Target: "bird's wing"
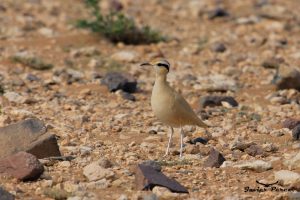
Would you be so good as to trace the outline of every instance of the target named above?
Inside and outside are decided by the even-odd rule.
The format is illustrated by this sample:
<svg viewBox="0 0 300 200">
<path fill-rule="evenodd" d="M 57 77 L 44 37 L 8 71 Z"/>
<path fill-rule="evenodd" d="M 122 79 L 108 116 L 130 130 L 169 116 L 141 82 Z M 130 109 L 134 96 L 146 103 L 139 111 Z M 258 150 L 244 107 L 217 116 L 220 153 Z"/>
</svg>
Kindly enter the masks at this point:
<svg viewBox="0 0 300 200">
<path fill-rule="evenodd" d="M 181 116 L 187 121 L 192 124 L 197 125 L 203 127 L 207 127 L 207 125 L 200 119 L 198 117 L 188 103 L 180 94 L 173 90 L 173 95 L 174 100 L 171 106 L 172 106 L 172 109 L 180 116 Z"/>
</svg>

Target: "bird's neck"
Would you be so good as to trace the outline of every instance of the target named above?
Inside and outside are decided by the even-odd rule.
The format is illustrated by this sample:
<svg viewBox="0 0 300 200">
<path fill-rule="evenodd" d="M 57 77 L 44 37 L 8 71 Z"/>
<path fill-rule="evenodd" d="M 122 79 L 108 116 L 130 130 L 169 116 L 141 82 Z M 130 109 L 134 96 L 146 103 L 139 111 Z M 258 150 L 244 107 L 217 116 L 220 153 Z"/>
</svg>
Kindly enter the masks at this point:
<svg viewBox="0 0 300 200">
<path fill-rule="evenodd" d="M 156 74 L 156 78 L 155 83 L 160 84 L 167 84 L 167 76 L 165 75 L 160 74 Z"/>
</svg>

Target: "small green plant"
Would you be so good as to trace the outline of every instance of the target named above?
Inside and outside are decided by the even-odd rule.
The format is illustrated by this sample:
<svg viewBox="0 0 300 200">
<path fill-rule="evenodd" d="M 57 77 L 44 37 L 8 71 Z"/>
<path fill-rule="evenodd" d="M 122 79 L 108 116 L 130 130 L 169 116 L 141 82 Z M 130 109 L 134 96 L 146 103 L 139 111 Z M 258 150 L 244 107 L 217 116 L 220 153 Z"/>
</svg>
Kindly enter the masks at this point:
<svg viewBox="0 0 300 200">
<path fill-rule="evenodd" d="M 126 16 L 122 13 L 118 12 L 111 12 L 107 15 L 102 15 L 98 4 L 100 0 L 85 0 L 85 5 L 89 8 L 94 19 L 92 20 L 85 20 L 85 19 L 77 21 L 77 27 L 89 29 L 94 32 L 99 33 L 114 43 L 121 42 L 128 44 L 144 44 L 155 43 L 166 40 L 158 31 L 152 30 L 149 26 L 137 27 L 134 21 Z"/>
</svg>

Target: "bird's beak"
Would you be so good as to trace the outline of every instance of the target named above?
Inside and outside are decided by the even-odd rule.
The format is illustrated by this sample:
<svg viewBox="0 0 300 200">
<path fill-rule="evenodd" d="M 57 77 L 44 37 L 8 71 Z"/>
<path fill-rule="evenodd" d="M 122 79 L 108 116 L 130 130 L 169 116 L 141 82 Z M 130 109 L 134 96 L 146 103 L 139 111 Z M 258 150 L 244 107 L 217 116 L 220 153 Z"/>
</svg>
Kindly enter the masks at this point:
<svg viewBox="0 0 300 200">
<path fill-rule="evenodd" d="M 140 66 L 152 66 L 152 64 L 147 62 L 140 64 Z"/>
</svg>

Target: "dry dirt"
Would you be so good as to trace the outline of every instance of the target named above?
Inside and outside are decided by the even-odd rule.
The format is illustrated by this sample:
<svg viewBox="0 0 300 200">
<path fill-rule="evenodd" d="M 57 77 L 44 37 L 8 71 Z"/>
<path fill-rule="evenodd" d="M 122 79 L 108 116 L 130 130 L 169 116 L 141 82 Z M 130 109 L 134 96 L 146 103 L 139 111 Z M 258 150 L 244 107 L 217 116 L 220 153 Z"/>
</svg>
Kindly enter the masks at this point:
<svg viewBox="0 0 300 200">
<path fill-rule="evenodd" d="M 78 0 L 0 0 L 0 77 L 5 92 L 10 91 L 16 92 L 33 103 L 11 102 L 1 96 L 1 126 L 33 116 L 40 118 L 47 124 L 50 130 L 58 136 L 60 149 L 65 156 L 72 155 L 76 159 L 69 161 L 48 163 L 43 177 L 33 182 L 20 182 L 7 177 L 1 177 L 1 186 L 15 195 L 17 199 L 53 199 L 45 194 L 45 188 L 49 187 L 67 191 L 71 196 L 86 197 L 85 199 L 117 199 L 122 195 L 126 195 L 128 199 L 138 199 L 152 192 L 143 192 L 135 190 L 133 170 L 136 165 L 145 160 L 164 160 L 163 173 L 174 178 L 189 190 L 189 195 L 178 195 L 174 198 L 184 199 L 287 199 L 289 194 L 281 191 L 253 192 L 245 192 L 245 187 L 255 188 L 260 187 L 255 181 L 266 179 L 272 182 L 274 172 L 289 168 L 282 163 L 300 150 L 299 141 L 293 141 L 290 132 L 281 128 L 282 121 L 289 117 L 300 117 L 299 103 L 282 104 L 276 101 L 272 102 L 266 97 L 277 91 L 271 82 L 276 70 L 262 67 L 262 62 L 273 57 L 281 61 L 280 65 L 300 67 L 300 0 L 249 0 L 245 1 L 235 0 L 218 1 L 204 0 L 152 0 L 146 1 L 120 0 L 124 7 L 123 12 L 134 18 L 138 24 L 147 24 L 169 37 L 171 41 L 148 45 L 136 45 L 112 44 L 99 35 L 74 28 L 75 20 L 89 16 L 83 2 Z M 207 157 L 205 153 L 192 154 L 184 153 L 185 158 L 181 161 L 175 151 L 179 149 L 179 134 L 176 134 L 172 148 L 173 154 L 166 158 L 162 158 L 168 139 L 168 128 L 156 120 L 151 110 L 150 103 L 151 89 L 155 79 L 155 75 L 152 69 L 138 67 L 141 62 L 150 60 L 156 57 L 166 57 L 172 65 L 168 79 L 173 87 L 182 93 L 195 110 L 199 110 L 199 100 L 201 96 L 214 94 L 233 96 L 239 103 L 239 108 L 216 107 L 203 109 L 208 116 L 207 123 L 217 126 L 207 130 L 213 137 L 206 146 L 200 144 L 200 149 L 217 148 L 227 160 L 235 163 L 257 160 L 264 160 L 272 163 L 273 169 L 259 173 L 234 167 L 204 168 L 203 164 Z M 95 73 L 104 76 L 107 71 L 129 72 L 137 79 L 139 90 L 135 95 L 136 102 L 125 100 L 117 93 L 110 93 L 95 77 Z M 83 176 L 83 167 L 103 157 L 113 162 L 114 179 L 108 181 L 108 187 L 88 187 L 89 181 Z M 264 155 L 250 156 L 246 152 L 230 149 L 230 144 L 239 135 L 244 142 L 254 142 L 261 146 L 272 144 L 277 147 L 277 151 L 268 152 Z M 54 65 L 53 69 L 43 71 L 35 70 L 12 61 L 11 57 L 21 52 L 35 56 Z M 205 90 L 201 86 L 201 79 L 219 75 L 234 83 L 233 88 L 222 93 Z M 228 17 L 209 19 L 209 11 L 216 9 L 216 5 L 222 7 L 229 13 Z M 202 128 L 186 127 L 187 135 L 185 140 L 205 135 Z M 114 54 L 123 51 L 131 53 L 134 57 L 129 60 L 117 58 Z M 218 41 L 226 46 L 226 51 L 222 53 L 213 51 L 212 47 Z M 70 69 L 69 76 L 79 76 L 78 80 L 70 81 L 68 76 L 54 74 L 63 74 Z M 27 80 L 28 73 L 39 77 L 38 81 Z M 277 130 L 283 132 L 283 136 L 269 134 Z M 149 130 L 156 130 L 157 134 L 153 135 L 149 134 Z M 102 5 L 105 10 L 108 4 L 103 0 Z M 300 173 L 300 167 L 291 170 Z M 195 76 L 198 80 L 190 79 L 189 75 Z M 299 91 L 284 90 L 285 93 Z M 277 186 L 285 189 L 289 186 Z"/>
</svg>

